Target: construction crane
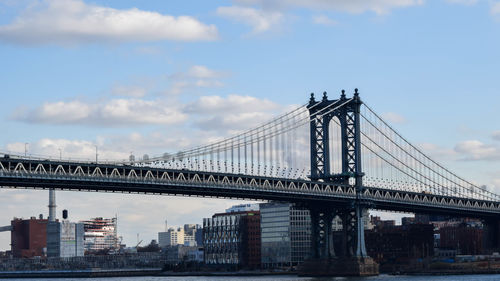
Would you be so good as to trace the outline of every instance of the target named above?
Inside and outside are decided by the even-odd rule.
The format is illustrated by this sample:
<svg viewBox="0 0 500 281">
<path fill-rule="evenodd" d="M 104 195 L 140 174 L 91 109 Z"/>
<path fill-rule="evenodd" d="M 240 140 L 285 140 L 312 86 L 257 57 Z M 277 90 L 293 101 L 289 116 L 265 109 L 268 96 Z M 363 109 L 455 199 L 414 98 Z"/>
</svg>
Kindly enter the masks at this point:
<svg viewBox="0 0 500 281">
<path fill-rule="evenodd" d="M 139 245 L 144 241 L 142 240 L 139 241 L 139 233 L 137 233 L 137 241 L 138 241 L 135 247 L 137 249 Z"/>
</svg>

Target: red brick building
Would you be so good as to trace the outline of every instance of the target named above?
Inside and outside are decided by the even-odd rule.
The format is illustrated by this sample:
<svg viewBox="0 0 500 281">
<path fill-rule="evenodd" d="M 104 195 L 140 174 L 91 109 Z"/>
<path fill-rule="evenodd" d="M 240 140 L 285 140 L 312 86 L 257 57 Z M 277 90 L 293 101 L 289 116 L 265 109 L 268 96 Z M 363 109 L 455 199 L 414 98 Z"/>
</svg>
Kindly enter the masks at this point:
<svg viewBox="0 0 500 281">
<path fill-rule="evenodd" d="M 366 246 L 368 254 L 382 266 L 387 263 L 405 262 L 414 259 L 420 259 L 432 257 L 434 253 L 434 245 L 433 226 L 430 224 L 412 224 L 408 225 L 386 227 L 376 227 L 372 230 L 365 231 Z"/>
<path fill-rule="evenodd" d="M 29 258 L 37 256 L 44 256 L 43 249 L 46 248 L 47 242 L 47 219 L 37 219 L 34 216 L 30 219 L 15 219 L 11 221 L 12 230 L 11 231 L 11 248 L 13 256 L 17 258 Z"/>
<path fill-rule="evenodd" d="M 244 216 L 244 222 L 243 226 L 244 232 L 244 254 L 245 264 L 250 268 L 260 268 L 261 262 L 261 244 L 260 215 L 260 211 L 253 211 L 251 212 L 247 212 L 247 216 Z"/>
<path fill-rule="evenodd" d="M 459 250 L 459 253 L 463 255 L 471 255 L 482 254 L 483 244 L 483 229 L 476 227 L 470 226 L 464 223 L 457 226 L 447 226 L 440 228 L 439 232 L 440 236 L 440 248 L 447 249 L 455 249 Z"/>
</svg>

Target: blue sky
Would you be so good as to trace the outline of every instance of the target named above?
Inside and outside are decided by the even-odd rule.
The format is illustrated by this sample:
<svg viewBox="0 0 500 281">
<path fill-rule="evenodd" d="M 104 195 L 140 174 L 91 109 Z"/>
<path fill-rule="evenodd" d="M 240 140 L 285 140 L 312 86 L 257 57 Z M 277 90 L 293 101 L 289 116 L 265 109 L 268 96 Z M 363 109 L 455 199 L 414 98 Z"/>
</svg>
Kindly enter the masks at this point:
<svg viewBox="0 0 500 281">
<path fill-rule="evenodd" d="M 344 88 L 350 93 L 357 87 L 366 103 L 388 119 L 398 131 L 433 157 L 464 177 L 500 191 L 500 129 L 498 111 L 500 104 L 500 1 L 467 0 L 305 1 L 300 0 L 278 1 L 245 0 L 227 1 L 22 1 L 0 0 L 0 96 L 2 100 L 0 150 L 24 153 L 24 143 L 29 143 L 29 153 L 59 156 L 60 148 L 64 157 L 92 158 L 97 144 L 101 159 L 125 159 L 130 153 L 154 155 L 187 147 L 251 127 L 293 106 L 306 103 L 310 92 L 327 91 L 334 97 Z M 108 217 L 118 214 L 124 242 L 132 244 L 139 232 L 146 242 L 156 237 L 166 217 L 172 225 L 201 222 L 201 218 L 231 205 L 236 201 L 66 192 L 58 192 L 59 211 L 67 207 L 75 220 L 96 216 Z M 0 199 L 4 210 L 0 224 L 7 225 L 13 216 L 26 217 L 46 212 L 47 192 L 2 189 Z M 0 250 L 9 248 L 9 235 L 0 233 Z"/>
</svg>

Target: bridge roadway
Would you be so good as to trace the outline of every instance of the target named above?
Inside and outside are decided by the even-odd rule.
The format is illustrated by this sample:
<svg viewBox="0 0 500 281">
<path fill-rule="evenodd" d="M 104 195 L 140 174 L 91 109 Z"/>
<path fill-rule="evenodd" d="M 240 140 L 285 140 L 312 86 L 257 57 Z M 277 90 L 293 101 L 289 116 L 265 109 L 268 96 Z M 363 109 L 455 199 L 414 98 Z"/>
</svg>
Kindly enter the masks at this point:
<svg viewBox="0 0 500 281">
<path fill-rule="evenodd" d="M 131 166 L 120 164 L 109 164 L 26 159 L 10 157 L 0 158 L 0 186 L 15 188 L 55 189 L 60 190 L 110 192 L 149 194 L 180 195 L 207 197 L 285 201 L 303 204 L 309 204 L 330 202 L 338 207 L 351 206 L 356 199 L 356 193 L 353 186 L 311 181 L 302 179 L 289 179 L 225 173 L 220 173 L 150 167 Z M 475 217 L 487 219 L 500 219 L 500 202 L 482 200 L 471 198 L 464 198 L 398 190 L 375 188 L 366 186 L 360 197 L 368 208 L 381 210 L 438 214 Z"/>
</svg>

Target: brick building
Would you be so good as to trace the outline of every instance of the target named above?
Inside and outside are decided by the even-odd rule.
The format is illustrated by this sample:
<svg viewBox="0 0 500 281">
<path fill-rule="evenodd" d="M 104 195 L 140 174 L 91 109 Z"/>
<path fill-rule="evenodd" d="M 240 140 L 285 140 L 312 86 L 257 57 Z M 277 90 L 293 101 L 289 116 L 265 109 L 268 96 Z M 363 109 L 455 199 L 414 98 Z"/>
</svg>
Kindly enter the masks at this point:
<svg viewBox="0 0 500 281">
<path fill-rule="evenodd" d="M 365 232 L 367 250 L 369 256 L 382 265 L 388 262 L 402 262 L 413 259 L 418 259 L 432 257 L 434 253 L 434 243 L 433 226 L 430 224 L 412 224 L 408 225 L 386 227 L 377 227 L 372 230 Z"/>
<path fill-rule="evenodd" d="M 440 249 L 454 249 L 458 250 L 459 254 L 464 255 L 471 255 L 482 254 L 483 246 L 483 229 L 479 227 L 475 227 L 467 224 L 468 223 L 462 223 L 456 226 L 446 226 L 439 229 L 440 239 Z"/>
<path fill-rule="evenodd" d="M 46 248 L 47 242 L 47 219 L 31 217 L 30 219 L 22 219 L 14 218 L 11 222 L 11 248 L 13 256 L 17 258 L 29 258 L 37 256 L 44 256 L 44 248 Z"/>
<path fill-rule="evenodd" d="M 259 210 L 252 212 L 248 212 L 247 216 L 244 217 L 244 234 L 243 239 L 244 247 L 246 254 L 244 257 L 244 261 L 248 266 L 250 268 L 260 268 L 261 262 L 261 234 L 260 225 L 261 219 Z"/>
</svg>

